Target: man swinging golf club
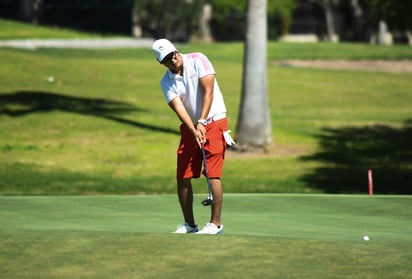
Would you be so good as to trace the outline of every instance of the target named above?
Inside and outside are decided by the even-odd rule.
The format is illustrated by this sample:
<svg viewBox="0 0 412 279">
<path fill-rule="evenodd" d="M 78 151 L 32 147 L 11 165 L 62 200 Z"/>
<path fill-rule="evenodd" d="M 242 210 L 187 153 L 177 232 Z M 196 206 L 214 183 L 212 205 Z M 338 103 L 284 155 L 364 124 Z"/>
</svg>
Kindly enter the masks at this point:
<svg viewBox="0 0 412 279">
<path fill-rule="evenodd" d="M 181 138 L 177 152 L 177 192 L 184 219 L 184 223 L 177 228 L 176 233 L 223 234 L 223 225 L 221 221 L 222 198 L 223 194 L 221 178 L 226 146 L 234 143 L 227 130 L 228 124 L 226 116 L 226 109 L 221 91 L 215 78 L 215 72 L 211 63 L 205 55 L 197 52 L 193 53 L 181 54 L 168 39 L 160 39 L 155 41 L 152 47 L 153 52 L 158 62 L 168 68 L 160 82 L 163 93 L 167 103 L 176 114 L 182 123 L 180 127 Z M 211 216 L 209 221 L 199 232 L 193 213 L 193 192 L 191 179 L 200 177 L 202 169 L 203 156 L 206 158 L 205 165 L 207 171 L 203 170 L 203 173 L 207 178 L 210 191 L 209 196 L 202 204 L 211 206 Z"/>
</svg>

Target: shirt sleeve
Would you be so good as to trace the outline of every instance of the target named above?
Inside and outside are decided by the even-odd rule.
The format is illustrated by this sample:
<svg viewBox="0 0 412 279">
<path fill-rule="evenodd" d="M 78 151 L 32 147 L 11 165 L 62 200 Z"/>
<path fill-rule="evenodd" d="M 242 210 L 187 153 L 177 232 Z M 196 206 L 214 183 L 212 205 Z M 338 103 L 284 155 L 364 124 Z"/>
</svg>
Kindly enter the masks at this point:
<svg viewBox="0 0 412 279">
<path fill-rule="evenodd" d="M 161 88 L 165 99 L 167 103 L 170 103 L 174 98 L 178 97 L 178 93 L 173 86 L 167 79 L 163 78 L 160 83 Z"/>
<path fill-rule="evenodd" d="M 209 60 L 204 54 L 200 53 L 196 52 L 198 53 L 194 53 L 190 54 L 194 60 L 195 66 L 198 72 L 198 77 L 201 78 L 210 75 L 214 75 L 215 73 L 213 66 Z"/>
</svg>

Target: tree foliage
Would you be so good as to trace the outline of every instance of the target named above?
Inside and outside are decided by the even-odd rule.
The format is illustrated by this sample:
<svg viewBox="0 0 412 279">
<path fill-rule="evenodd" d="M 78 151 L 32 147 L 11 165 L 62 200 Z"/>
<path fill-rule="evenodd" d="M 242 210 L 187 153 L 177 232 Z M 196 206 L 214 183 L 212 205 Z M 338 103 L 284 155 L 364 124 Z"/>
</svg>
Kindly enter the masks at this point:
<svg viewBox="0 0 412 279">
<path fill-rule="evenodd" d="M 166 37 L 179 41 L 187 41 L 199 31 L 199 22 L 202 8 L 206 2 L 212 5 L 213 14 L 209 23 L 212 35 L 216 41 L 244 40 L 246 32 L 246 0 L 102 0 L 8 0 L 0 1 L 0 16 L 40 24 L 69 27 L 82 30 L 106 33 L 129 33 L 136 22 L 143 32 L 143 36 L 152 37 Z M 383 20 L 388 24 L 390 31 L 403 31 L 412 30 L 412 18 L 409 14 L 412 10 L 412 0 L 267 0 L 268 39 L 274 39 L 289 32 L 292 21 L 292 13 L 296 7 L 309 2 L 315 3 L 324 8 L 326 3 L 332 4 L 334 12 L 338 11 L 339 15 L 334 14 L 340 19 L 340 24 L 336 24 L 336 29 L 340 29 L 342 38 L 364 40 L 372 31 L 377 29 L 379 21 Z M 361 14 L 354 13 L 354 3 L 361 10 Z"/>
<path fill-rule="evenodd" d="M 162 37 L 167 37 L 176 41 L 183 40 L 181 41 L 188 40 L 193 31 L 196 29 L 202 5 L 204 1 L 202 0 L 170 0 L 166 1 L 162 0 L 134 0 L 135 8 L 138 14 L 139 19 L 143 29 L 148 31 L 152 36 L 157 38 Z"/>
<path fill-rule="evenodd" d="M 408 0 L 360 0 L 361 4 L 367 12 L 368 18 L 373 24 L 377 25 L 379 20 L 383 20 L 387 22 L 392 29 L 403 30 L 412 30 L 412 18 L 410 15 L 412 11 L 412 1 Z"/>
<path fill-rule="evenodd" d="M 214 16 L 211 23 L 214 36 L 219 40 L 244 40 L 246 29 L 246 0 L 213 0 L 213 6 Z M 294 9 L 296 0 L 267 0 L 268 35 L 270 39 L 276 39 L 280 34 L 284 34 L 288 32 L 291 22 L 293 9 Z"/>
<path fill-rule="evenodd" d="M 269 34 L 269 38 L 274 37 L 274 34 L 284 34 L 288 33 L 290 26 L 292 22 L 292 12 L 296 5 L 296 0 L 268 0 L 268 18 L 270 23 Z M 271 30 L 277 31 L 277 33 L 271 32 Z"/>
</svg>

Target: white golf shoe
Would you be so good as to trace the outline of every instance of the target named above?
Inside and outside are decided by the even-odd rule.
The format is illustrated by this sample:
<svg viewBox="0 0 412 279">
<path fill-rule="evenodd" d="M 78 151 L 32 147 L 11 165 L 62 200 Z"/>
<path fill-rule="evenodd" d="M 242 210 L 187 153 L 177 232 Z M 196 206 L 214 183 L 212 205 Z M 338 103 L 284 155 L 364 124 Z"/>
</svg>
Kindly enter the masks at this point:
<svg viewBox="0 0 412 279">
<path fill-rule="evenodd" d="M 198 226 L 196 225 L 193 227 L 188 224 L 189 223 L 185 223 L 183 224 L 178 226 L 175 232 L 173 233 L 179 234 L 194 233 L 198 232 Z"/>
<path fill-rule="evenodd" d="M 207 223 L 201 230 L 196 233 L 199 234 L 213 234 L 211 235 L 218 234 L 223 234 L 223 225 L 222 223 L 219 227 L 212 223 Z"/>
</svg>

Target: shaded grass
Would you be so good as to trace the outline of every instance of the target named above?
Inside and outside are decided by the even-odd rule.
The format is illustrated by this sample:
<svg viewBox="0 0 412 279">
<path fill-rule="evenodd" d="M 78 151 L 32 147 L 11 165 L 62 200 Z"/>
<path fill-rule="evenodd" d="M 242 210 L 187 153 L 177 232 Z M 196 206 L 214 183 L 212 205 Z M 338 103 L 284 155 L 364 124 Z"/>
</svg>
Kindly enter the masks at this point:
<svg viewBox="0 0 412 279">
<path fill-rule="evenodd" d="M 408 278 L 410 273 L 411 247 L 411 202 L 409 197 L 377 196 L 273 195 L 250 195 L 230 194 L 225 197 L 224 221 L 226 234 L 219 236 L 173 235 L 169 233 L 180 219 L 176 197 L 167 195 L 143 196 L 32 197 L 0 197 L 0 244 L 1 274 L 9 278 L 169 278 L 178 274 L 185 279 L 193 274 L 201 278 L 248 278 L 256 276 L 263 278 Z M 195 196 L 195 211 L 199 224 L 207 220 L 208 210 L 200 205 L 201 196 Z M 367 234 L 372 239 L 368 242 L 362 241 L 362 236 Z"/>
</svg>

